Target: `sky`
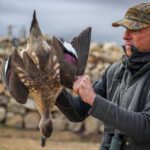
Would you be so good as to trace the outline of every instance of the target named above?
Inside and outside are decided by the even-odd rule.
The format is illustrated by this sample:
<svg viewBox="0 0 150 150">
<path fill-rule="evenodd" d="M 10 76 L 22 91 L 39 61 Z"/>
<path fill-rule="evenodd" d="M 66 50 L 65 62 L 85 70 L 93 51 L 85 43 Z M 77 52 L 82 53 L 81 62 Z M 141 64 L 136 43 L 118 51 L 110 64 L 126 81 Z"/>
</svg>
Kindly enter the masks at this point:
<svg viewBox="0 0 150 150">
<path fill-rule="evenodd" d="M 132 6 L 144 2 L 149 2 L 149 0 L 0 0 L 0 36 L 8 36 L 7 29 L 9 25 L 13 25 L 12 31 L 14 37 L 20 37 L 20 32 L 23 27 L 25 27 L 28 37 L 31 22 L 32 18 L 33 11 L 36 10 L 37 18 L 41 29 L 43 33 L 49 35 L 51 38 L 54 34 L 57 37 L 62 37 L 70 42 L 73 37 L 78 35 L 82 30 L 88 27 L 92 27 L 92 36 L 91 40 L 97 42 L 101 43 L 106 42 L 115 42 L 120 45 L 124 44 L 123 43 L 122 36 L 125 30 L 123 27 L 115 28 L 111 26 L 112 22 L 117 21 L 122 19 L 127 9 Z"/>
</svg>

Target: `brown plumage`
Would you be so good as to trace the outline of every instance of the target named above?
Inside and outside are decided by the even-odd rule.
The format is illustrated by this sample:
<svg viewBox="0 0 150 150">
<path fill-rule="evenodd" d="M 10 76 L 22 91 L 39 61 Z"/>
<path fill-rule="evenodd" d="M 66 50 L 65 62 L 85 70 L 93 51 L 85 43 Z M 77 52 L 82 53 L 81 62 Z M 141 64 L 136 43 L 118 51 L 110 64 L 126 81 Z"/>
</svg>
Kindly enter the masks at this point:
<svg viewBox="0 0 150 150">
<path fill-rule="evenodd" d="M 41 145 L 44 146 L 45 144 L 45 140 L 51 135 L 53 127 L 51 118 L 50 113 L 55 103 L 55 102 L 63 87 L 64 86 L 71 89 L 76 75 L 80 75 L 84 73 L 85 68 L 87 60 L 89 49 L 91 30 L 91 28 L 88 28 L 82 32 L 79 36 L 73 39 L 70 45 L 65 43 L 66 42 L 56 39 L 58 38 L 53 37 L 52 45 L 48 45 L 48 44 L 42 34 L 37 21 L 35 12 L 34 12 L 30 30 L 30 34 L 27 43 L 27 47 L 19 53 L 17 50 L 13 50 L 9 57 L 7 61 L 5 61 L 3 65 L 2 72 L 3 79 L 8 89 L 13 97 L 20 103 L 26 103 L 29 94 L 33 98 L 37 105 L 38 110 L 41 116 L 41 120 L 40 121 L 39 126 L 42 136 L 42 141 Z"/>
</svg>

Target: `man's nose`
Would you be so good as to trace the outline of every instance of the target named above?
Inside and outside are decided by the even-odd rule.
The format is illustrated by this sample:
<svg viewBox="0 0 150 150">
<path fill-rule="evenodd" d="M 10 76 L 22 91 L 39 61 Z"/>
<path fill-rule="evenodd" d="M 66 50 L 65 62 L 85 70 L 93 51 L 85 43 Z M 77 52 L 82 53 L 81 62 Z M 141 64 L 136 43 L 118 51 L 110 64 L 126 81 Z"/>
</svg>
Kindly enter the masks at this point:
<svg viewBox="0 0 150 150">
<path fill-rule="evenodd" d="M 132 38 L 130 30 L 126 29 L 124 33 L 123 39 L 126 40 L 131 40 Z"/>
</svg>

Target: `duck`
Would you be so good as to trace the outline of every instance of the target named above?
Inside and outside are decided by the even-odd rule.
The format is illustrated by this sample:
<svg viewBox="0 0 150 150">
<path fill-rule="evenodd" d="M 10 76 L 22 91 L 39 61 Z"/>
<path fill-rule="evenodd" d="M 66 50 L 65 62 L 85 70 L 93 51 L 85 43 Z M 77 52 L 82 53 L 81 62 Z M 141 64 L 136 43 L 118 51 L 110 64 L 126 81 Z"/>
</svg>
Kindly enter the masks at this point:
<svg viewBox="0 0 150 150">
<path fill-rule="evenodd" d="M 16 48 L 13 48 L 7 60 L 3 60 L 1 72 L 2 76 L 3 82 L 12 96 L 17 102 L 21 104 L 25 104 L 29 96 L 33 98 L 36 104 L 39 113 L 41 117 L 39 124 L 39 128 L 41 135 L 41 146 L 44 147 L 46 143 L 47 138 L 51 136 L 53 129 L 53 125 L 52 121 L 51 112 L 56 102 L 57 98 L 64 88 L 72 89 L 73 83 L 77 75 L 81 75 L 84 73 L 86 66 L 89 50 L 91 35 L 91 27 L 89 27 L 84 30 L 76 37 L 70 42 L 68 42 L 61 38 L 57 38 L 53 36 L 51 45 L 48 43 L 43 35 L 36 17 L 36 11 L 34 11 L 29 34 L 26 47 L 20 51 Z"/>
</svg>

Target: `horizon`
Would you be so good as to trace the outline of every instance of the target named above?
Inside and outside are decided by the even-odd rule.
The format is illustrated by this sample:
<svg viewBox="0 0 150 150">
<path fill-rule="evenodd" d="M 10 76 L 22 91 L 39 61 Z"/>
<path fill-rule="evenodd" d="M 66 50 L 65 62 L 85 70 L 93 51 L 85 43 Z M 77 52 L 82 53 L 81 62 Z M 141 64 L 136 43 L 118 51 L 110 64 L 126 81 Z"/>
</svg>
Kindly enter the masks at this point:
<svg viewBox="0 0 150 150">
<path fill-rule="evenodd" d="M 0 6 L 0 37 L 4 37 L 8 35 L 8 31 L 7 30 L 9 25 L 13 26 L 12 31 L 13 37 L 20 37 L 21 30 L 25 29 L 27 36 L 28 36 L 30 26 L 34 9 L 36 10 L 36 14 L 39 25 L 43 33 L 51 37 L 54 35 L 58 37 L 62 37 L 67 40 L 70 41 L 73 37 L 78 35 L 82 30 L 89 26 L 93 27 L 92 28 L 92 40 L 99 43 L 108 42 L 114 42 L 118 44 L 123 44 L 122 35 L 125 29 L 121 27 L 115 28 L 111 26 L 112 22 L 117 21 L 123 18 L 125 13 L 128 8 L 136 4 L 143 2 L 142 0 L 136 0 L 124 1 L 116 0 L 112 1 L 104 0 L 98 1 L 100 0 L 93 0 L 92 2 L 89 0 L 83 0 L 82 2 L 78 0 L 75 1 L 71 0 L 55 0 L 55 2 L 51 0 L 42 0 L 44 1 L 36 0 L 36 2 L 33 0 L 0 0 L 1 5 Z M 147 2 L 149 1 L 144 1 Z"/>
</svg>

